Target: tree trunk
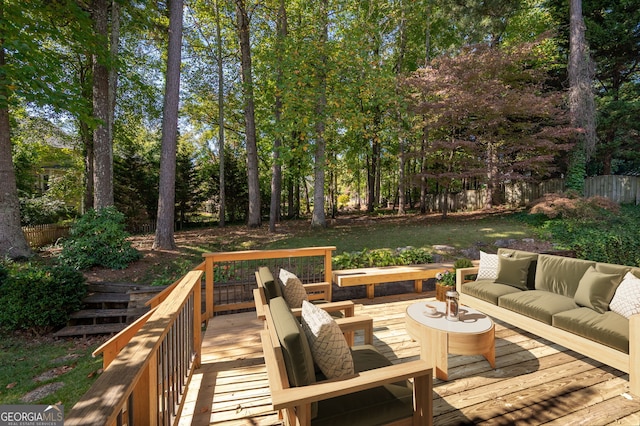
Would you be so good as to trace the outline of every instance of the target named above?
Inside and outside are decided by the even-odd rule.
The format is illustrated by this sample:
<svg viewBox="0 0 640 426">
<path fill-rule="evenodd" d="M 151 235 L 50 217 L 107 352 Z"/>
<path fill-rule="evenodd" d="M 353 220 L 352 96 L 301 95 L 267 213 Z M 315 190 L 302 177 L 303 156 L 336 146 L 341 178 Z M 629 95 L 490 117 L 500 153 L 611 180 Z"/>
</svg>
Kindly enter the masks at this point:
<svg viewBox="0 0 640 426">
<path fill-rule="evenodd" d="M 318 85 L 318 96 L 316 102 L 316 116 L 317 120 L 315 128 L 316 132 L 316 138 L 314 170 L 314 205 L 311 226 L 324 228 L 327 226 L 326 221 L 324 205 L 324 192 L 326 160 L 325 153 L 326 148 L 325 133 L 325 117 L 327 101 L 326 92 L 326 80 L 327 76 L 326 68 L 327 56 L 324 51 L 328 37 L 328 0 L 321 1 L 321 12 L 322 26 L 319 41 L 319 65 L 317 69 Z"/>
<path fill-rule="evenodd" d="M 271 189 L 269 232 L 276 232 L 276 224 L 280 218 L 280 210 L 282 186 L 282 168 L 280 162 L 280 149 L 282 145 L 282 131 L 278 130 L 274 141 Z M 277 22 L 277 41 L 276 54 L 278 58 L 276 65 L 277 66 L 276 87 L 280 89 L 282 86 L 284 78 L 284 72 L 282 66 L 284 47 L 284 43 L 287 36 L 287 20 L 286 9 L 284 0 L 280 0 Z M 278 89 L 275 100 L 275 114 L 276 128 L 279 128 L 279 124 L 281 120 L 282 109 L 283 105 L 280 90 Z"/>
<path fill-rule="evenodd" d="M 595 129 L 595 105 L 592 87 L 592 82 L 594 71 L 594 67 L 590 57 L 585 35 L 585 26 L 582 14 L 582 0 L 570 0 L 570 51 L 568 69 L 570 86 L 569 99 L 569 107 L 572 127 L 578 130 L 577 142 L 570 158 L 567 180 L 569 188 L 577 190 L 581 193 L 584 186 L 584 178 L 586 174 L 586 162 L 595 149 L 596 136 Z"/>
<path fill-rule="evenodd" d="M 261 225 L 261 213 L 258 166 L 255 114 L 252 72 L 249 19 L 244 0 L 236 0 L 237 29 L 238 33 L 241 52 L 241 65 L 244 99 L 244 111 L 246 140 L 249 208 L 248 227 L 257 227 Z"/>
<path fill-rule="evenodd" d="M 401 137 L 400 142 L 399 169 L 398 186 L 398 215 L 402 215 L 406 213 L 405 208 L 405 190 L 406 192 L 405 183 L 405 154 L 404 149 L 405 143 L 405 139 Z"/>
<path fill-rule="evenodd" d="M 170 16 L 167 64 L 163 114 L 162 137 L 162 145 L 160 167 L 159 198 L 158 202 L 157 225 L 153 249 L 165 249 L 170 250 L 175 249 L 174 230 L 175 206 L 176 156 L 178 125 L 177 127 L 178 116 L 182 36 L 183 0 L 169 0 L 169 12 Z"/>
<path fill-rule="evenodd" d="M 12 148 L 10 134 L 10 120 L 7 102 L 9 95 L 9 90 L 4 79 L 0 81 L 0 257 L 4 258 L 17 259 L 30 256 L 31 251 L 21 227 L 20 211 L 15 172 L 12 160 Z M 0 73 L 4 76 L 5 61 L 4 38 L 0 42 Z M 3 17 L 3 6 L 0 2 L 0 21 Z"/>
<path fill-rule="evenodd" d="M 225 220 L 226 212 L 225 169 L 225 142 L 224 119 L 224 84 L 222 40 L 221 33 L 221 25 L 219 5 L 218 1 L 216 0 L 215 4 L 216 22 L 217 65 L 218 67 L 218 122 L 219 130 L 218 135 L 219 139 L 218 143 L 219 159 L 219 226 L 224 227 L 226 223 Z"/>
<path fill-rule="evenodd" d="M 94 177 L 94 208 L 99 209 L 114 205 L 113 188 L 113 149 L 110 137 L 110 119 L 109 70 L 106 64 L 109 50 L 108 13 L 109 4 L 108 0 L 93 0 L 93 20 L 95 33 L 105 41 L 104 50 L 107 54 L 101 56 L 93 54 L 93 111 L 94 117 L 99 123 L 93 133 L 93 141 L 94 163 L 93 169 Z"/>
</svg>

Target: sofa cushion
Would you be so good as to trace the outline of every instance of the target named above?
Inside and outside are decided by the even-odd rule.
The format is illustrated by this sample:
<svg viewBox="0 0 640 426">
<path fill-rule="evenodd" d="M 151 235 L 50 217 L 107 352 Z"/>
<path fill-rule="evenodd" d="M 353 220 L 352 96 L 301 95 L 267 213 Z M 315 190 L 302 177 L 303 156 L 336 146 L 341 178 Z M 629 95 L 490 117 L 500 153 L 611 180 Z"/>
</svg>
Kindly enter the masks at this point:
<svg viewBox="0 0 640 426">
<path fill-rule="evenodd" d="M 302 308 L 302 301 L 308 300 L 306 290 L 298 277 L 294 274 L 284 269 L 280 269 L 279 278 L 282 283 L 282 294 L 290 308 Z"/>
<path fill-rule="evenodd" d="M 531 260 L 527 258 L 513 258 L 500 255 L 498 258 L 498 272 L 495 281 L 497 283 L 509 285 L 522 290 L 527 290 L 527 281 Z"/>
<path fill-rule="evenodd" d="M 530 262 L 527 280 L 527 289 L 535 289 L 535 275 L 536 271 L 538 254 L 529 252 L 511 249 L 503 248 L 498 248 L 498 256 L 504 256 L 519 259 L 529 259 Z"/>
<path fill-rule="evenodd" d="M 605 313 L 609 308 L 609 304 L 623 276 L 616 274 L 607 274 L 602 272 L 598 272 L 595 267 L 591 266 L 587 270 L 579 282 L 579 285 L 574 297 L 576 303 L 581 306 L 590 308 L 599 313 Z"/>
<path fill-rule="evenodd" d="M 595 262 L 552 255 L 539 254 L 538 258 L 535 282 L 535 289 L 545 291 L 572 298 L 574 297 L 580 280 L 588 268 L 595 265 Z"/>
<path fill-rule="evenodd" d="M 481 280 L 463 283 L 461 287 L 462 294 L 467 294 L 474 297 L 496 305 L 498 304 L 498 299 L 505 294 L 516 293 L 523 291 L 509 285 L 496 283 L 492 280 Z"/>
<path fill-rule="evenodd" d="M 566 311 L 553 316 L 553 325 L 559 328 L 573 333 L 621 351 L 627 353 L 629 352 L 629 321 L 622 316 L 614 312 L 608 311 L 603 314 L 598 313 L 590 308 L 583 307 L 577 309 Z"/>
<path fill-rule="evenodd" d="M 479 267 L 477 276 L 476 280 L 493 280 L 497 277 L 498 263 L 498 254 L 491 254 L 480 251 L 480 256 Z"/>
<path fill-rule="evenodd" d="M 393 383 L 330 399 L 319 402 L 318 416 L 311 421 L 312 426 L 368 426 L 374 424 L 385 424 L 411 416 L 413 412 L 413 386 L 407 381 Z M 391 365 L 391 362 L 374 347 L 370 345 L 359 345 L 351 348 L 356 372 L 360 372 Z"/>
<path fill-rule="evenodd" d="M 261 266 L 258 270 L 258 273 L 263 284 L 264 288 L 265 295 L 268 301 L 276 297 L 282 296 L 280 289 L 280 285 L 276 282 L 269 268 L 265 266 Z"/>
<path fill-rule="evenodd" d="M 283 355 L 290 385 L 295 387 L 308 385 L 315 382 L 315 376 L 314 365 L 310 347 L 305 334 L 300 324 L 291 311 L 285 300 L 281 297 L 277 297 L 271 300 L 270 307 L 276 333 L 282 347 Z"/>
<path fill-rule="evenodd" d="M 508 294 L 500 297 L 498 301 L 499 306 L 538 320 L 550 325 L 552 324 L 552 316 L 558 313 L 578 308 L 573 298 L 545 291 L 535 290 L 529 290 Z"/>
<path fill-rule="evenodd" d="M 628 271 L 623 280 L 618 287 L 610 303 L 610 307 L 611 311 L 615 312 L 628 319 L 631 315 L 640 314 L 640 278 Z"/>
<path fill-rule="evenodd" d="M 332 317 L 325 311 L 312 304 L 307 301 L 302 301 L 302 326 L 310 345 L 312 356 L 316 364 L 328 379 L 354 375 L 354 364 L 350 349 L 340 328 Z"/>
</svg>

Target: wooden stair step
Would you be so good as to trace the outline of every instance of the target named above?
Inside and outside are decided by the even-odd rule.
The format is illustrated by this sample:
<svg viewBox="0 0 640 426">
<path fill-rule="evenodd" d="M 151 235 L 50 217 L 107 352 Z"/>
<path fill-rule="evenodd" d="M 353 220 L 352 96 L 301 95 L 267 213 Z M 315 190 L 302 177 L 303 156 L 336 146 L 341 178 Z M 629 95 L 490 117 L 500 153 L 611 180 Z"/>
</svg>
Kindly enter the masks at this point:
<svg viewBox="0 0 640 426">
<path fill-rule="evenodd" d="M 89 295 L 83 299 L 83 303 L 128 303 L 130 299 L 130 295 L 123 293 L 95 293 Z"/>
<path fill-rule="evenodd" d="M 113 317 L 138 317 L 148 312 L 148 308 L 138 308 L 134 309 L 85 309 L 75 312 L 70 315 L 70 318 L 74 319 L 83 318 L 90 318 Z"/>
<path fill-rule="evenodd" d="M 95 283 L 88 283 L 88 289 L 90 293 L 94 292 L 99 293 L 126 293 L 144 291 L 159 291 L 163 288 L 159 287 L 156 287 L 131 283 L 111 282 L 107 282 Z"/>
<path fill-rule="evenodd" d="M 68 326 L 54 333 L 54 336 L 59 337 L 84 336 L 89 335 L 118 333 L 128 326 L 124 323 L 113 323 L 111 324 L 83 325 L 77 326 Z"/>
</svg>

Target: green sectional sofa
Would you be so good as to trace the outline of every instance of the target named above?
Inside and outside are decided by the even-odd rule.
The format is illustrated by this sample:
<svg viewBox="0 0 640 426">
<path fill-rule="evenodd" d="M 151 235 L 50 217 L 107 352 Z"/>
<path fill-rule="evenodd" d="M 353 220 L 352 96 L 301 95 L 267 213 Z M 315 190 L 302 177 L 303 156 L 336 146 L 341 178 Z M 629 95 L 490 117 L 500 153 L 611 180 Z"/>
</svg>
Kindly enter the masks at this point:
<svg viewBox="0 0 640 426">
<path fill-rule="evenodd" d="M 631 273 L 633 277 L 640 278 L 640 268 L 594 262 L 579 259 L 507 249 L 499 249 L 497 256 L 498 265 L 495 279 L 468 280 L 479 272 L 479 267 L 457 269 L 457 290 L 460 294 L 460 303 L 475 308 L 486 314 L 549 340 L 629 374 L 629 391 L 640 396 L 640 314 L 625 316 L 611 310 L 609 305 L 626 273 Z"/>
</svg>

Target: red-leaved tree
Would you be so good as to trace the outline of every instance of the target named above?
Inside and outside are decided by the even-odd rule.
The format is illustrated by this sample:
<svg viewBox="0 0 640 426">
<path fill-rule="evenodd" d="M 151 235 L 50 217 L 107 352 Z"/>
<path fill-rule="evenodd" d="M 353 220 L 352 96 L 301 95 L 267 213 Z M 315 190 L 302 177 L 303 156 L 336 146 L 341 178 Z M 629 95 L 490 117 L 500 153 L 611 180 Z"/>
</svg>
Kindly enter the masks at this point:
<svg viewBox="0 0 640 426">
<path fill-rule="evenodd" d="M 531 43 L 508 49 L 480 45 L 469 47 L 456 56 L 437 58 L 429 67 L 418 70 L 403 82 L 416 115 L 416 129 L 429 128 L 429 139 L 425 149 L 420 153 L 426 157 L 428 166 L 425 176 L 438 183 L 438 187 L 447 194 L 460 187 L 461 182 L 472 179 L 485 183 L 488 190 L 486 208 L 494 205 L 494 190 L 500 183 L 542 179 L 557 171 L 558 157 L 572 147 L 568 142 L 571 132 L 564 103 L 565 93 L 552 90 L 545 85 L 547 74 L 537 57 L 537 44 Z M 446 216 L 446 205 L 442 213 Z"/>
</svg>

